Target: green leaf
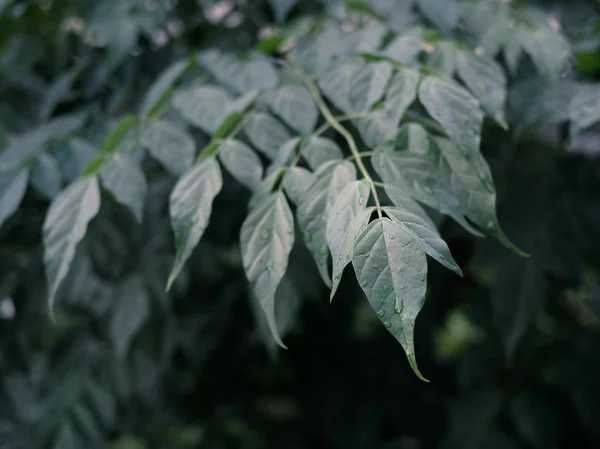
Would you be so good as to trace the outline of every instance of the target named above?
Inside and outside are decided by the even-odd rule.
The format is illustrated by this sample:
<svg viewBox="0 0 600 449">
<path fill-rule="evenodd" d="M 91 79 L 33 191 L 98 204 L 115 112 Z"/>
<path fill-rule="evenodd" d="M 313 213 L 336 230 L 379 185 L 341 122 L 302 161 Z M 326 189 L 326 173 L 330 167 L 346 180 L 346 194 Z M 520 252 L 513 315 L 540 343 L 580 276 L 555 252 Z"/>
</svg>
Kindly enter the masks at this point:
<svg viewBox="0 0 600 449">
<path fill-rule="evenodd" d="M 142 218 L 144 203 L 147 191 L 147 184 L 142 170 L 129 155 L 115 153 L 108 156 L 102 165 L 100 173 L 100 177 L 103 184 L 111 193 L 117 201 L 128 208 L 132 213 L 138 222 L 142 223 Z"/>
<path fill-rule="evenodd" d="M 394 205 L 403 209 L 409 211 L 413 214 L 418 216 L 430 225 L 431 227 L 435 227 L 435 225 L 431 220 L 431 219 L 423 209 L 402 187 L 395 185 L 385 184 L 384 189 L 390 200 Z"/>
<path fill-rule="evenodd" d="M 369 185 L 366 180 L 352 182 L 346 186 L 335 200 L 328 215 L 326 229 L 327 242 L 332 255 L 333 267 L 333 283 L 330 298 L 333 298 L 339 284 L 343 270 L 352 259 L 352 253 L 354 242 L 362 229 L 368 222 L 371 212 L 360 220 L 352 227 L 353 221 L 365 211 L 370 193 Z"/>
<path fill-rule="evenodd" d="M 262 179 L 263 173 L 263 168 L 260 159 L 254 151 L 241 141 L 232 139 L 228 139 L 221 142 L 219 148 L 218 156 L 222 164 L 227 170 L 238 182 L 252 190 L 256 188 Z"/>
<path fill-rule="evenodd" d="M 417 89 L 420 77 L 419 73 L 415 70 L 411 69 L 404 69 L 396 72 L 391 81 L 390 86 L 386 94 L 383 108 L 374 111 L 366 117 L 358 120 L 357 125 L 361 136 L 366 145 L 372 148 L 377 147 L 393 137 L 397 130 L 399 123 L 408 107 L 415 101 L 417 94 Z"/>
<path fill-rule="evenodd" d="M 167 291 L 169 289 L 197 245 L 208 224 L 212 209 L 213 200 L 222 188 L 222 178 L 220 168 L 215 158 L 208 158 L 185 173 L 177 183 L 170 197 L 170 215 L 175 236 L 176 252 L 176 258 L 167 285 Z"/>
<path fill-rule="evenodd" d="M 145 96 L 140 109 L 140 115 L 147 118 L 152 116 L 165 100 L 171 92 L 173 85 L 193 66 L 194 62 L 192 58 L 187 58 L 176 62 L 171 65 L 164 70 L 150 87 Z"/>
<path fill-rule="evenodd" d="M 275 159 L 280 149 L 291 137 L 289 133 L 283 125 L 270 115 L 263 113 L 258 113 L 251 116 L 244 125 L 244 129 L 250 141 L 258 150 L 262 151 L 265 155 L 271 159 Z"/>
<path fill-rule="evenodd" d="M 225 138 L 237 122 L 242 118 L 244 114 L 238 111 L 235 111 L 228 115 L 219 126 L 213 135 L 213 139 L 220 139 Z"/>
<path fill-rule="evenodd" d="M 314 182 L 316 179 L 314 175 L 307 169 L 300 167 L 292 167 L 286 171 L 283 180 L 283 186 L 288 197 L 293 203 L 298 204 L 302 199 L 305 193 Z"/>
<path fill-rule="evenodd" d="M 150 312 L 150 301 L 145 287 L 140 277 L 134 277 L 122 283 L 115 293 L 114 308 L 109 326 L 109 332 L 110 338 L 114 346 L 117 358 L 123 360 L 127 355 L 130 346 L 133 339 L 148 319 Z"/>
<path fill-rule="evenodd" d="M 298 2 L 298 0 L 269 0 L 270 5 L 274 12 L 276 22 L 280 23 L 284 22 L 289 13 Z"/>
<path fill-rule="evenodd" d="M 44 259 L 48 281 L 49 299 L 49 307 L 51 311 L 59 288 L 68 272 L 74 257 L 77 246 L 86 234 L 88 224 L 98 213 L 100 206 L 100 193 L 97 176 L 89 176 L 80 179 L 71 184 L 57 196 L 51 204 L 45 219 L 43 227 L 43 236 L 45 251 Z"/>
<path fill-rule="evenodd" d="M 29 177 L 29 169 L 24 167 L 4 169 L 0 170 L 0 228 L 6 219 L 12 215 L 17 209 L 22 200 L 26 190 Z"/>
<path fill-rule="evenodd" d="M 411 65 L 415 64 L 421 51 L 421 47 L 423 40 L 421 29 L 415 29 L 397 37 L 388 44 L 382 53 L 386 57 L 404 64 Z"/>
<path fill-rule="evenodd" d="M 381 99 L 386 89 L 393 72 L 392 65 L 388 62 L 382 61 L 369 63 L 365 65 L 353 74 L 349 83 L 349 102 L 352 107 L 354 112 L 365 112 L 371 110 L 374 104 Z"/>
<path fill-rule="evenodd" d="M 450 34 L 458 24 L 460 17 L 460 6 L 457 0 L 418 0 L 417 3 L 423 15 L 445 34 Z"/>
<path fill-rule="evenodd" d="M 343 41 L 343 36 L 339 27 L 328 24 L 324 29 L 315 36 L 306 35 L 299 39 L 296 46 L 293 51 L 294 60 L 297 62 L 310 74 L 323 72 L 329 67 L 334 65 L 338 57 L 344 50 L 343 45 L 339 44 Z"/>
<path fill-rule="evenodd" d="M 441 41 L 436 43 L 434 52 L 429 57 L 427 60 L 428 65 L 434 69 L 451 77 L 453 76 L 456 69 L 457 57 L 460 52 L 458 51 L 454 42 Z"/>
<path fill-rule="evenodd" d="M 105 140 L 102 150 L 103 153 L 107 153 L 114 152 L 121 141 L 127 132 L 133 127 L 137 124 L 137 120 L 135 116 L 130 115 L 123 117 L 119 122 L 114 128 L 108 135 Z"/>
<path fill-rule="evenodd" d="M 275 157 L 267 169 L 267 173 L 268 175 L 283 168 L 291 165 L 296 154 L 298 146 L 301 142 L 301 138 L 297 137 L 293 137 L 283 144 L 279 150 Z"/>
<path fill-rule="evenodd" d="M 297 218 L 299 226 L 303 234 L 304 241 L 311 252 L 317 264 L 320 274 L 326 284 L 329 288 L 332 284 L 329 274 L 328 264 L 329 252 L 327 241 L 327 217 L 335 201 L 348 184 L 356 179 L 356 170 L 353 164 L 347 161 L 329 163 L 317 170 L 315 182 L 309 187 L 297 208 Z"/>
<path fill-rule="evenodd" d="M 600 85 L 596 84 L 580 84 L 578 88 L 577 92 L 571 100 L 568 112 L 571 121 L 570 134 L 572 138 L 581 131 L 600 121 Z"/>
<path fill-rule="evenodd" d="M 466 216 L 479 227 L 495 237 L 505 246 L 517 254 L 527 257 L 527 254 L 518 249 L 505 235 L 500 227 L 496 213 L 496 196 L 494 186 L 482 181 L 472 163 L 472 159 L 467 158 L 452 142 L 447 139 L 437 138 L 436 143 L 441 152 L 451 169 L 451 183 L 455 193 L 461 203 Z M 478 154 L 479 161 L 475 164 L 479 167 L 485 164 L 488 171 L 487 165 L 482 156 Z"/>
<path fill-rule="evenodd" d="M 463 50 L 458 52 L 457 63 L 458 74 L 469 89 L 478 100 L 485 111 L 501 126 L 506 130 L 507 126 L 504 110 L 504 106 L 506 98 L 506 78 L 501 66 L 492 59 L 484 56 L 478 56 L 470 51 Z"/>
<path fill-rule="evenodd" d="M 30 181 L 32 185 L 40 194 L 44 195 L 47 199 L 52 200 L 58 195 L 62 188 L 62 178 L 59 166 L 54 156 L 45 153 L 38 157 L 31 170 L 31 174 Z"/>
<path fill-rule="evenodd" d="M 267 90 L 272 89 L 277 86 L 279 79 L 278 74 L 266 55 L 256 52 L 252 52 L 241 58 L 213 49 L 202 52 L 198 55 L 198 61 L 219 83 L 230 87 L 240 93 L 245 93 L 254 90 Z"/>
<path fill-rule="evenodd" d="M 353 77 L 361 68 L 364 64 L 363 59 L 355 58 L 335 65 L 318 79 L 318 85 L 324 94 L 333 105 L 339 110 L 347 114 L 352 112 L 353 108 L 349 101 L 350 87 L 350 83 Z"/>
<path fill-rule="evenodd" d="M 267 100 L 272 111 L 276 114 L 288 125 L 297 131 L 302 135 L 310 135 L 313 131 L 319 116 L 317 108 L 310 94 L 307 89 L 301 86 L 284 86 L 267 96 Z"/>
<path fill-rule="evenodd" d="M 233 99 L 227 91 L 219 87 L 207 85 L 197 87 L 179 90 L 172 96 L 172 104 L 181 114 L 185 119 L 205 132 L 210 135 L 214 134 L 221 124 L 230 113 L 229 106 L 232 103 Z"/>
<path fill-rule="evenodd" d="M 571 56 L 571 49 L 567 40 L 560 34 L 545 28 L 537 28 L 535 29 L 523 29 L 520 33 L 523 47 L 529 55 L 540 74 L 550 80 L 557 80 L 562 72 L 565 68 Z"/>
<path fill-rule="evenodd" d="M 413 239 L 418 242 L 426 254 L 447 268 L 462 276 L 462 271 L 453 258 L 447 245 L 439 234 L 436 228 L 431 226 L 427 221 L 407 210 L 395 207 L 384 207 L 384 211 L 393 222 L 403 227 L 408 233 L 412 235 Z"/>
<path fill-rule="evenodd" d="M 352 261 L 358 281 L 366 295 L 371 306 L 390 333 L 399 341 L 405 351 L 412 369 L 420 379 L 427 381 L 419 371 L 414 351 L 414 334 L 415 320 L 423 305 L 426 291 L 427 263 L 425 254 L 420 246 L 407 231 L 387 218 L 380 218 L 369 224 L 356 241 Z"/>
<path fill-rule="evenodd" d="M 275 295 L 280 282 L 286 272 L 289 257 L 294 241 L 294 218 L 283 193 L 276 192 L 263 199 L 257 206 L 250 211 L 242 226 L 240 239 L 243 261 L 246 274 L 254 293 L 265 313 L 269 327 L 276 342 L 285 349 L 278 332 L 275 313 Z"/>
<path fill-rule="evenodd" d="M 196 149 L 194 141 L 188 133 L 173 123 L 163 120 L 153 120 L 143 131 L 140 138 L 141 144 L 148 149 L 151 155 L 155 158 L 170 172 L 175 175 L 179 175 L 185 171 L 192 165 Z"/>
<path fill-rule="evenodd" d="M 478 101 L 466 90 L 454 83 L 432 76 L 428 76 L 421 83 L 419 91 L 419 99 L 431 116 L 440 123 L 448 135 L 470 164 L 484 184 L 489 187 L 493 185 L 489 169 L 482 158 L 480 151 L 480 136 L 483 119 L 483 114 L 480 109 Z"/>
<path fill-rule="evenodd" d="M 301 147 L 301 154 L 306 160 L 309 166 L 312 170 L 316 170 L 327 162 L 340 160 L 344 157 L 342 151 L 334 141 L 324 138 L 312 136 L 303 143 Z"/>
</svg>

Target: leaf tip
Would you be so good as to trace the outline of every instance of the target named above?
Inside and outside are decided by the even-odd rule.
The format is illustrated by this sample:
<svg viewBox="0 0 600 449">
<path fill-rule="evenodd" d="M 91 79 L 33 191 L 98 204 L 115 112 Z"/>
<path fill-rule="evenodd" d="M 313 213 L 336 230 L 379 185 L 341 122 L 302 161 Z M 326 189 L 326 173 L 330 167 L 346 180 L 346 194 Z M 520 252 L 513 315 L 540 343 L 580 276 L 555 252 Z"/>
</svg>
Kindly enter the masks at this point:
<svg viewBox="0 0 600 449">
<path fill-rule="evenodd" d="M 411 367 L 413 371 L 420 380 L 427 383 L 431 383 L 428 379 L 423 376 L 418 367 L 415 355 L 412 353 L 407 353 L 408 360 Z"/>
</svg>

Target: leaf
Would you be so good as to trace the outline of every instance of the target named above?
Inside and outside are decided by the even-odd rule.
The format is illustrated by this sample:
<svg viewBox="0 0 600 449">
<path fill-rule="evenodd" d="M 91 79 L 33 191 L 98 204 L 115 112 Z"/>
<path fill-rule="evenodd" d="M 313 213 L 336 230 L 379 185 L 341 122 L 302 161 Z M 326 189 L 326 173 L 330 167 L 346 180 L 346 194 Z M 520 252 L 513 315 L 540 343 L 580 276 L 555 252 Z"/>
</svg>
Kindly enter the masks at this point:
<svg viewBox="0 0 600 449">
<path fill-rule="evenodd" d="M 103 162 L 100 173 L 100 177 L 103 184 L 108 189 L 118 202 L 127 207 L 132 213 L 138 222 L 142 223 L 142 218 L 144 203 L 147 191 L 147 183 L 143 172 L 139 166 L 127 155 L 119 153 L 112 154 Z"/>
<path fill-rule="evenodd" d="M 283 186 L 288 197 L 293 203 L 298 204 L 302 199 L 307 189 L 313 184 L 316 179 L 312 172 L 302 167 L 292 167 L 286 171 L 283 180 Z"/>
<path fill-rule="evenodd" d="M 174 175 L 179 175 L 185 171 L 192 165 L 196 149 L 194 141 L 188 133 L 173 123 L 163 120 L 154 120 L 142 133 L 140 139 L 141 144 L 148 149 L 151 155 L 155 158 L 170 172 Z"/>
<path fill-rule="evenodd" d="M 263 172 L 263 168 L 260 159 L 254 151 L 241 141 L 233 139 L 226 139 L 221 142 L 218 154 L 220 161 L 227 170 L 238 182 L 252 190 L 254 190 L 262 180 Z"/>
<path fill-rule="evenodd" d="M 485 111 L 501 126 L 505 129 L 509 126 L 507 125 L 504 110 L 504 106 L 506 98 L 506 78 L 502 69 L 493 59 L 482 56 L 478 56 L 472 52 L 468 51 L 460 51 L 457 56 L 457 66 L 458 74 L 469 89 L 478 100 Z"/>
<path fill-rule="evenodd" d="M 50 200 L 54 199 L 58 195 L 62 188 L 62 178 L 59 166 L 55 158 L 48 154 L 44 153 L 38 157 L 32 168 L 31 173 L 30 181 L 33 187 L 40 193 Z"/>
<path fill-rule="evenodd" d="M 339 45 L 344 39 L 339 27 L 327 24 L 322 31 L 315 36 L 305 35 L 299 39 L 293 51 L 293 58 L 297 62 L 310 74 L 323 72 L 329 67 L 339 66 L 335 63 L 337 58 L 344 50 L 343 45 Z"/>
<path fill-rule="evenodd" d="M 352 182 L 346 186 L 335 200 L 327 218 L 326 235 L 329 248 L 331 252 L 333 264 L 333 283 L 330 298 L 333 298 L 339 284 L 343 270 L 352 259 L 352 253 L 354 242 L 363 228 L 367 225 L 372 211 L 352 226 L 355 219 L 363 214 L 366 208 L 370 193 L 370 189 L 366 180 Z"/>
<path fill-rule="evenodd" d="M 418 0 L 417 3 L 423 15 L 445 34 L 451 34 L 453 30 L 458 24 L 460 17 L 460 6 L 457 0 Z"/>
<path fill-rule="evenodd" d="M 270 115 L 263 113 L 256 113 L 249 118 L 244 126 L 244 130 L 253 145 L 271 159 L 276 158 L 279 150 L 291 137 L 286 128 Z"/>
<path fill-rule="evenodd" d="M 379 218 L 369 224 L 356 241 L 352 260 L 357 278 L 371 306 L 390 333 L 398 340 L 404 349 L 413 370 L 421 380 L 427 381 L 419 371 L 414 352 L 414 334 L 415 320 L 423 305 L 426 291 L 427 264 L 425 254 L 420 246 L 407 231 L 387 218 Z"/>
<path fill-rule="evenodd" d="M 283 168 L 288 167 L 291 165 L 296 154 L 296 151 L 302 139 L 298 137 L 293 137 L 283 144 L 279 150 L 275 157 L 267 169 L 267 175 L 277 171 Z"/>
<path fill-rule="evenodd" d="M 316 174 L 316 179 L 306 192 L 297 209 L 297 220 L 307 246 L 313 255 L 322 278 L 328 287 L 332 285 L 329 275 L 328 263 L 329 251 L 327 243 L 327 217 L 335 200 L 347 185 L 356 179 L 356 170 L 353 164 L 347 161 L 330 163 L 322 167 Z"/>
<path fill-rule="evenodd" d="M 318 79 L 318 85 L 324 94 L 337 109 L 347 114 L 352 112 L 353 108 L 349 101 L 350 83 L 355 73 L 359 71 L 364 64 L 362 59 L 355 58 L 335 65 Z"/>
<path fill-rule="evenodd" d="M 411 65 L 416 63 L 421 50 L 422 40 L 423 42 L 422 32 L 417 28 L 397 37 L 388 44 L 382 53 L 384 56 L 401 63 Z"/>
<path fill-rule="evenodd" d="M 435 140 L 438 147 L 451 169 L 451 173 L 453 189 L 462 205 L 466 215 L 470 220 L 488 233 L 495 236 L 502 244 L 515 253 L 524 256 L 528 256 L 516 247 L 504 234 L 499 224 L 495 209 L 496 197 L 494 186 L 483 182 L 470 161 L 456 147 L 452 142 L 447 139 L 439 138 Z M 480 160 L 477 165 L 487 164 L 479 153 Z"/>
<path fill-rule="evenodd" d="M 480 147 L 480 137 L 483 115 L 475 98 L 467 91 L 456 84 L 429 75 L 421 83 L 419 91 L 419 99 L 431 116 L 439 122 L 460 151 L 473 167 L 479 177 L 488 187 L 492 185 L 491 175 L 485 161 L 481 158 Z"/>
<path fill-rule="evenodd" d="M 278 74 L 267 56 L 258 52 L 251 52 L 245 55 L 243 59 L 214 49 L 202 52 L 198 56 L 198 61 L 219 83 L 230 87 L 240 93 L 245 93 L 254 90 L 267 90 L 272 89 L 277 86 L 279 79 Z"/>
<path fill-rule="evenodd" d="M 283 121 L 302 135 L 310 135 L 313 131 L 318 119 L 319 115 L 317 108 L 310 94 L 307 89 L 301 86 L 284 86 L 267 96 L 267 100 L 272 111 L 280 117 Z"/>
<path fill-rule="evenodd" d="M 380 100 L 385 91 L 393 72 L 392 65 L 388 62 L 382 61 L 367 64 L 354 73 L 350 79 L 349 88 L 349 102 L 352 107 L 354 112 L 365 112 L 370 110 L 376 102 Z"/>
<path fill-rule="evenodd" d="M 253 291 L 261 306 L 266 316 L 268 324 L 274 338 L 279 345 L 285 348 L 278 331 L 275 314 L 275 296 L 277 288 L 287 269 L 289 256 L 294 242 L 294 218 L 283 193 L 276 192 L 263 199 L 257 206 L 250 211 L 242 226 L 240 239 L 244 268 L 248 279 L 252 286 Z"/>
<path fill-rule="evenodd" d="M 578 86 L 577 92 L 571 100 L 568 111 L 569 117 L 571 121 L 570 135 L 573 137 L 583 130 L 600 121 L 600 85 L 596 84 L 582 84 Z"/>
<path fill-rule="evenodd" d="M 106 138 L 102 150 L 103 153 L 107 153 L 114 152 L 121 141 L 127 132 L 133 127 L 137 124 L 137 120 L 135 116 L 129 115 L 121 119 L 115 127 L 111 131 Z"/>
<path fill-rule="evenodd" d="M 0 228 L 9 216 L 10 217 L 17 209 L 22 200 L 26 190 L 29 177 L 29 169 L 24 167 L 3 169 L 0 172 Z"/>
<path fill-rule="evenodd" d="M 186 58 L 172 64 L 163 71 L 150 87 L 144 97 L 140 111 L 140 115 L 147 118 L 153 115 L 170 93 L 174 84 L 193 66 L 194 61 L 190 58 Z"/>
<path fill-rule="evenodd" d="M 150 312 L 150 303 L 147 291 L 140 277 L 135 277 L 126 281 L 117 289 L 114 304 L 114 308 L 110 321 L 109 330 L 109 334 L 115 348 L 115 353 L 118 359 L 123 360 L 126 356 L 133 339 L 148 319 Z"/>
<path fill-rule="evenodd" d="M 392 203 L 396 206 L 409 211 L 418 216 L 426 222 L 432 227 L 436 226 L 431 220 L 431 219 L 419 204 L 401 187 L 395 185 L 385 184 L 384 189 Z"/>
<path fill-rule="evenodd" d="M 222 178 L 219 166 L 215 158 L 210 157 L 186 172 L 177 183 L 170 197 L 170 215 L 175 236 L 176 254 L 175 261 L 167 285 L 167 291 L 169 289 L 197 245 L 208 224 L 212 209 L 213 200 L 222 188 Z"/>
<path fill-rule="evenodd" d="M 435 44 L 435 50 L 429 57 L 427 61 L 428 65 L 429 65 L 436 70 L 445 74 L 452 78 L 456 69 L 457 57 L 459 53 L 454 42 L 441 41 Z"/>
<path fill-rule="evenodd" d="M 233 99 L 226 90 L 219 87 L 209 85 L 205 85 L 187 89 L 179 90 L 172 96 L 172 104 L 181 114 L 185 119 L 205 132 L 210 135 L 214 134 L 221 124 L 230 113 L 229 106 Z"/>
<path fill-rule="evenodd" d="M 361 137 L 367 146 L 374 148 L 384 143 L 393 137 L 397 130 L 399 123 L 408 107 L 415 101 L 417 94 L 417 89 L 420 77 L 419 73 L 412 69 L 404 69 L 396 72 L 391 81 L 390 86 L 386 94 L 383 108 L 374 111 L 366 117 L 358 120 L 357 124 Z"/>
<path fill-rule="evenodd" d="M 509 360 L 511 359 L 518 344 L 535 317 L 542 312 L 547 300 L 547 286 L 543 273 L 533 260 L 512 260 L 503 264 L 496 270 L 493 283 L 491 300 L 494 307 L 494 320 L 503 338 Z"/>
<path fill-rule="evenodd" d="M 100 193 L 97 176 L 89 176 L 77 180 L 60 193 L 51 204 L 45 219 L 43 227 L 43 236 L 45 251 L 44 257 L 49 289 L 49 309 L 52 310 L 56 295 L 61 284 L 68 272 L 78 244 L 85 236 L 88 224 L 98 213 L 100 206 Z"/>
<path fill-rule="evenodd" d="M 70 99 L 73 93 L 72 91 L 73 85 L 79 77 L 81 73 L 89 64 L 90 60 L 87 58 L 82 58 L 69 70 L 58 76 L 46 89 L 43 98 L 39 107 L 39 120 L 43 122 L 47 120 L 54 112 L 59 104 L 64 101 Z"/>
<path fill-rule="evenodd" d="M 565 68 L 571 55 L 571 50 L 568 41 L 560 34 L 545 28 L 538 28 L 534 29 L 523 29 L 520 33 L 523 47 L 530 57 L 541 75 L 548 79 L 553 81 L 557 80 L 560 74 Z"/>
<path fill-rule="evenodd" d="M 342 151 L 336 143 L 329 139 L 319 137 L 311 136 L 303 143 L 300 150 L 302 155 L 306 160 L 311 169 L 316 170 L 327 162 L 332 161 L 340 160 L 344 157 Z"/>
<path fill-rule="evenodd" d="M 298 2 L 298 0 L 269 0 L 270 5 L 274 12 L 276 22 L 280 23 L 284 22 L 289 13 Z"/>
<path fill-rule="evenodd" d="M 409 211 L 395 207 L 384 207 L 384 211 L 393 222 L 403 227 L 408 233 L 412 235 L 413 239 L 418 242 L 426 254 L 447 268 L 462 276 L 462 271 L 453 258 L 447 245 L 439 234 L 436 228 L 431 226 L 427 221 Z"/>
</svg>

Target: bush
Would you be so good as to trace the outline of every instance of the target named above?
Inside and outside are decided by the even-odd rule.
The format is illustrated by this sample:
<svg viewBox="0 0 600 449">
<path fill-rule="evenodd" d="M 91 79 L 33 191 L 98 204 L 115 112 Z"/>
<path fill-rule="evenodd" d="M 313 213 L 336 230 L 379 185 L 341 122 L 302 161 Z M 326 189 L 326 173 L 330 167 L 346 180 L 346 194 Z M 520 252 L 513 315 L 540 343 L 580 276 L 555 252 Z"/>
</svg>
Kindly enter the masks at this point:
<svg viewBox="0 0 600 449">
<path fill-rule="evenodd" d="M 0 142 L 0 308 L 1 324 L 0 448 L 357 448 L 440 448 L 451 449 L 599 447 L 600 320 L 600 165 L 597 158 L 600 141 L 600 15 L 597 2 L 525 2 L 493 0 L 326 1 L 92 0 L 31 1 L 0 0 Z"/>
</svg>

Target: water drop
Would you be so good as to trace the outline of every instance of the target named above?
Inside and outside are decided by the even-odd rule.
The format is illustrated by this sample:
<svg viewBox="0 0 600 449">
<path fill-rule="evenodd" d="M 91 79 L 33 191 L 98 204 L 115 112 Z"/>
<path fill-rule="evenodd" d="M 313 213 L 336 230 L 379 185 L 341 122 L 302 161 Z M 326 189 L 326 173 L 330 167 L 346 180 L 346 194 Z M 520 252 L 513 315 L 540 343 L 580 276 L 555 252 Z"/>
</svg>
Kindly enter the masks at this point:
<svg viewBox="0 0 600 449">
<path fill-rule="evenodd" d="M 362 205 L 364 201 L 364 197 L 363 199 L 362 195 L 359 199 L 359 205 Z"/>
<path fill-rule="evenodd" d="M 293 229 L 289 228 L 288 229 L 287 231 L 289 235 L 292 235 L 293 233 Z"/>
<path fill-rule="evenodd" d="M 420 278 L 420 281 L 424 281 L 425 279 L 424 275 L 423 277 L 422 275 Z"/>
<path fill-rule="evenodd" d="M 309 233 L 305 233 L 303 237 L 305 242 L 307 242 L 307 243 L 312 241 L 312 235 Z"/>
<path fill-rule="evenodd" d="M 370 256 L 370 252 L 367 252 L 365 255 L 366 258 L 369 258 Z"/>
<path fill-rule="evenodd" d="M 384 326 L 389 329 L 390 327 L 391 329 L 391 323 L 389 321 L 385 321 L 387 322 L 384 322 Z"/>
<path fill-rule="evenodd" d="M 426 186 L 425 185 L 424 189 L 426 193 L 430 195 L 433 194 L 433 190 L 430 187 Z"/>
<path fill-rule="evenodd" d="M 343 256 L 341 255 L 337 258 L 340 260 L 344 259 L 343 258 Z"/>
<path fill-rule="evenodd" d="M 495 226 L 493 222 L 491 221 L 490 220 L 487 224 L 487 229 L 492 230 L 496 227 Z"/>
<path fill-rule="evenodd" d="M 388 286 L 386 285 L 383 286 L 384 291 L 387 291 L 388 290 Z"/>
<path fill-rule="evenodd" d="M 320 250 L 320 252 L 322 255 L 326 255 L 328 252 L 328 247 L 325 245 L 323 245 Z"/>
<path fill-rule="evenodd" d="M 382 310 L 381 309 L 378 313 L 379 318 L 380 317 L 383 317 L 385 314 L 386 313 Z"/>
<path fill-rule="evenodd" d="M 401 305 L 396 305 L 394 309 L 395 313 L 400 314 L 402 311 L 402 309 Z"/>
<path fill-rule="evenodd" d="M 374 264 L 373 267 L 375 270 L 379 269 L 379 266 L 376 264 Z"/>
<path fill-rule="evenodd" d="M 390 235 L 389 233 L 388 238 L 391 240 L 395 239 L 395 236 L 391 234 Z"/>
<path fill-rule="evenodd" d="M 262 234 L 262 238 L 265 239 L 267 239 L 269 237 L 269 233 L 268 231 L 264 231 Z"/>
<path fill-rule="evenodd" d="M 361 285 L 363 286 L 361 287 L 367 287 L 368 285 L 368 281 L 364 280 L 366 281 L 363 281 Z"/>
</svg>

